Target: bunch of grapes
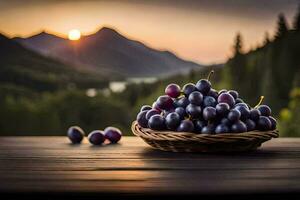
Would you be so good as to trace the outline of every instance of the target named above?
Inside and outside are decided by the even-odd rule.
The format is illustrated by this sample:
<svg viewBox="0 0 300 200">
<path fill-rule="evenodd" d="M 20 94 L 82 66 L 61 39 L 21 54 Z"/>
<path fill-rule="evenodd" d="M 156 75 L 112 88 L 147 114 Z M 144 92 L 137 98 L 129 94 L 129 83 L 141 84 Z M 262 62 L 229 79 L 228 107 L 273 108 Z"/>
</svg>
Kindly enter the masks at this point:
<svg viewBox="0 0 300 200">
<path fill-rule="evenodd" d="M 262 131 L 275 130 L 277 122 L 271 115 L 271 110 L 269 106 L 265 105 L 261 105 L 263 98 L 262 96 L 257 105 L 253 109 L 240 98 L 237 91 L 223 89 L 219 91 L 212 88 L 211 83 L 209 79 L 213 71 L 208 74 L 208 78 L 199 80 L 196 84 L 190 83 L 185 84 L 182 89 L 176 84 L 169 84 L 165 90 L 165 95 L 159 96 L 152 106 L 148 105 L 142 106 L 137 116 L 137 122 L 142 127 L 160 131 L 164 130 L 168 130 L 180 132 L 192 132 L 198 134 L 211 134 L 234 133 L 239 133 L 256 130 Z"/>
</svg>

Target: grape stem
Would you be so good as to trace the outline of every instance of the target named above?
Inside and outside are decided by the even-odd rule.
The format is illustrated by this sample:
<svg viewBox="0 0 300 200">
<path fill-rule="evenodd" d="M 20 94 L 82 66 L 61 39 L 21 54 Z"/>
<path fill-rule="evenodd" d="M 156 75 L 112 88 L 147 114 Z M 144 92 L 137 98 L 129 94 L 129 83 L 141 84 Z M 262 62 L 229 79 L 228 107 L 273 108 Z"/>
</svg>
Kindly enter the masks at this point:
<svg viewBox="0 0 300 200">
<path fill-rule="evenodd" d="M 211 76 L 214 72 L 214 70 L 211 70 L 209 74 L 208 75 L 207 80 L 209 81 Z"/>
<path fill-rule="evenodd" d="M 260 106 L 263 101 L 264 97 L 265 96 L 261 96 L 259 101 L 258 104 L 253 108 L 255 109 L 259 106 Z"/>
</svg>

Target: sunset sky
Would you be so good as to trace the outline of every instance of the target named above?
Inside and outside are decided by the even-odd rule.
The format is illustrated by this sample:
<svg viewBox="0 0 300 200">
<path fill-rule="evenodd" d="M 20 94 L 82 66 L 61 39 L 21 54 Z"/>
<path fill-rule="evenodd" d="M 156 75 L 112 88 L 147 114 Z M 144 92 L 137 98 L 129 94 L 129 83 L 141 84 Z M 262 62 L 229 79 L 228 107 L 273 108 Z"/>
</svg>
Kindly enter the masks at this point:
<svg viewBox="0 0 300 200">
<path fill-rule="evenodd" d="M 19 36 L 29 36 L 42 30 L 65 37 L 71 29 L 78 29 L 84 34 L 90 34 L 96 31 L 103 26 L 113 27 L 122 34 L 132 39 L 139 40 L 154 48 L 173 51 L 180 57 L 202 63 L 224 62 L 230 55 L 232 43 L 235 36 L 238 31 L 242 34 L 245 44 L 246 50 L 262 42 L 266 31 L 272 36 L 276 26 L 277 16 L 280 12 L 284 13 L 290 25 L 296 12 L 297 8 L 298 0 L 241 0 L 237 1 L 231 0 L 165 1 L 154 0 L 150 1 L 143 0 L 95 1 L 42 0 L 38 1 L 28 0 L 19 1 L 11 0 L 8 1 L 0 0 L 0 31 L 10 37 Z"/>
</svg>

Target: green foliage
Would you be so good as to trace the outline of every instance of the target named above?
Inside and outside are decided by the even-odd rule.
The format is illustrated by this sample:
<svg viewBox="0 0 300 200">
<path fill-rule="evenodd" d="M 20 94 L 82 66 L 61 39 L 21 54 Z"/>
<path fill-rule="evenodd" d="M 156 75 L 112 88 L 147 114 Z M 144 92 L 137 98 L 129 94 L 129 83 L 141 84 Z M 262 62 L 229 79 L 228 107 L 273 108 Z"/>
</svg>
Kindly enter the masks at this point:
<svg viewBox="0 0 300 200">
<path fill-rule="evenodd" d="M 280 113 L 280 120 L 279 127 L 281 135 L 282 136 L 296 137 L 300 137 L 300 88 L 297 88 L 293 89 L 290 95 L 291 100 L 287 108 L 282 109 Z"/>
</svg>

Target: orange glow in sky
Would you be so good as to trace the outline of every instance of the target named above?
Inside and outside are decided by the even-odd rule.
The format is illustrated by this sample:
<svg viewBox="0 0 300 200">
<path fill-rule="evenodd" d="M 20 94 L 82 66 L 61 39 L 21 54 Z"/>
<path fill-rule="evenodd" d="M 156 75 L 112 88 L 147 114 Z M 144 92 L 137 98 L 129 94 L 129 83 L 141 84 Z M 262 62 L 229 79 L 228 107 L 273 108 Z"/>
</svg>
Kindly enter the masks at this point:
<svg viewBox="0 0 300 200">
<path fill-rule="evenodd" d="M 73 29 L 69 31 L 68 36 L 69 40 L 79 40 L 81 36 L 81 32 L 77 29 Z"/>
<path fill-rule="evenodd" d="M 297 1 L 291 3 L 284 6 L 280 5 L 270 10 L 270 5 L 261 5 L 261 9 L 255 10 L 257 6 L 252 4 L 253 1 L 234 1 L 233 7 L 240 3 L 240 7 L 236 8 L 232 8 L 228 7 L 229 0 L 223 5 L 210 4 L 214 1 L 188 1 L 186 4 L 182 3 L 178 4 L 167 1 L 89 1 L 29 1 L 22 4 L 23 1 L 0 1 L 0 31 L 11 37 L 20 36 L 29 36 L 37 33 L 43 30 L 68 38 L 78 36 L 78 32 L 71 35 L 68 32 L 75 27 L 80 30 L 79 34 L 87 35 L 95 32 L 104 26 L 112 27 L 125 36 L 131 39 L 138 40 L 153 48 L 164 50 L 170 50 L 182 58 L 206 64 L 211 63 L 224 62 L 231 54 L 231 49 L 235 36 L 239 31 L 242 35 L 246 50 L 258 45 L 262 43 L 266 30 L 272 36 L 275 32 L 277 16 L 279 12 L 283 12 L 290 23 L 293 18 L 297 9 Z M 247 5 L 242 4 L 242 2 L 248 2 Z M 268 3 L 267 0 L 262 1 Z"/>
</svg>

